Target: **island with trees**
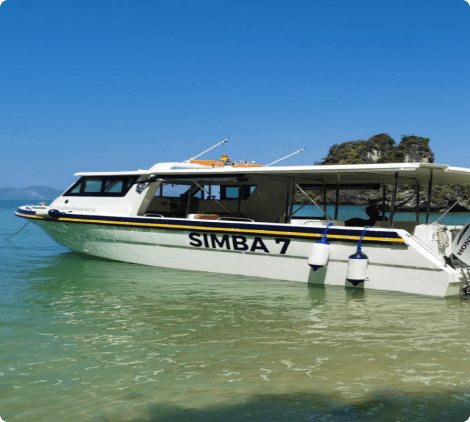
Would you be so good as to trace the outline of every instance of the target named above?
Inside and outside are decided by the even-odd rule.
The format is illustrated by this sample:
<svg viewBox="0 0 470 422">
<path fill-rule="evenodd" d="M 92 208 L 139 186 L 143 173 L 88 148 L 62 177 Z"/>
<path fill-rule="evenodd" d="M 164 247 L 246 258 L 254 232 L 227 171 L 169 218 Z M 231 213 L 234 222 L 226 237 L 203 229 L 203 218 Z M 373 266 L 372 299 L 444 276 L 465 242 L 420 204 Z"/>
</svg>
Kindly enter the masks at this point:
<svg viewBox="0 0 470 422">
<path fill-rule="evenodd" d="M 403 135 L 399 144 L 389 135 L 385 133 L 381 133 L 364 140 L 349 141 L 339 144 L 335 144 L 331 146 L 326 157 L 314 164 L 319 165 L 335 165 L 389 163 L 434 162 L 435 157 L 429 145 L 429 138 L 412 135 Z M 470 210 L 470 186 L 455 185 L 451 186 L 441 186 L 437 185 L 433 187 L 431 207 L 431 211 L 444 211 L 454 205 L 452 212 L 466 212 Z M 379 192 L 367 191 L 353 191 L 348 194 L 345 190 L 340 199 L 342 205 L 362 205 L 379 203 Z M 416 196 L 414 192 L 414 186 L 402 186 L 397 193 L 397 199 L 398 211 L 416 211 Z M 419 208 L 424 211 L 426 207 L 426 187 L 422 186 L 420 191 L 421 197 Z M 333 194 L 328 194 L 327 199 L 328 203 L 334 204 Z M 302 201 L 301 197 L 297 198 Z"/>
</svg>

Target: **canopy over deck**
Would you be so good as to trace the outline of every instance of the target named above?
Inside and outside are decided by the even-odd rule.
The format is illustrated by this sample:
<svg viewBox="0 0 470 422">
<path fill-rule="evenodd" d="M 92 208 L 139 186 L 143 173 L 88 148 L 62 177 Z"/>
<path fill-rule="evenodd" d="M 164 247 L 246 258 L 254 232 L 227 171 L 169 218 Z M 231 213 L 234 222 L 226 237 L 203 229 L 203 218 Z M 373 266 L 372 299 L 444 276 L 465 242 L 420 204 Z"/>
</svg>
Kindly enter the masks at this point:
<svg viewBox="0 0 470 422">
<path fill-rule="evenodd" d="M 367 183 L 393 183 L 397 174 L 401 183 L 411 183 L 428 184 L 432 173 L 433 184 L 440 185 L 450 185 L 455 184 L 470 185 L 470 169 L 449 166 L 445 165 L 425 163 L 402 163 L 343 165 L 291 166 L 238 168 L 230 166 L 220 167 L 213 167 L 194 165 L 187 166 L 183 163 L 160 163 L 147 170 L 143 170 L 119 172 L 83 172 L 74 174 L 78 176 L 116 176 L 131 175 L 148 176 L 152 175 L 165 176 L 178 176 L 210 178 L 227 177 L 227 173 L 234 175 L 274 175 L 295 176 L 300 181 L 320 181 L 326 184 L 334 184 L 338 182 L 342 185 Z"/>
</svg>

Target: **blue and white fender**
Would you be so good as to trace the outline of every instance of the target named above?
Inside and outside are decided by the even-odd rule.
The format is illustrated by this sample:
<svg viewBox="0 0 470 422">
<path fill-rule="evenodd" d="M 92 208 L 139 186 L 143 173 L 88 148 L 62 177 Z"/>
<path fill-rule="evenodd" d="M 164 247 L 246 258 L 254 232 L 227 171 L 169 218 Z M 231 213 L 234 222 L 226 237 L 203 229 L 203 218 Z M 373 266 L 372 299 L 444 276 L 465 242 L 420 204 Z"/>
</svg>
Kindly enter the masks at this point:
<svg viewBox="0 0 470 422">
<path fill-rule="evenodd" d="M 308 258 L 308 265 L 315 271 L 322 267 L 327 265 L 329 257 L 330 251 L 330 245 L 327 239 L 327 233 L 329 229 L 334 223 L 329 223 L 324 230 L 320 240 L 312 245 L 312 248 Z"/>
<path fill-rule="evenodd" d="M 366 231 L 369 227 L 365 227 L 361 235 L 356 251 L 353 255 L 349 256 L 348 263 L 346 279 L 350 282 L 355 286 L 365 281 L 366 279 L 366 273 L 368 265 L 368 257 L 362 250 L 362 242 L 365 235 Z"/>
</svg>

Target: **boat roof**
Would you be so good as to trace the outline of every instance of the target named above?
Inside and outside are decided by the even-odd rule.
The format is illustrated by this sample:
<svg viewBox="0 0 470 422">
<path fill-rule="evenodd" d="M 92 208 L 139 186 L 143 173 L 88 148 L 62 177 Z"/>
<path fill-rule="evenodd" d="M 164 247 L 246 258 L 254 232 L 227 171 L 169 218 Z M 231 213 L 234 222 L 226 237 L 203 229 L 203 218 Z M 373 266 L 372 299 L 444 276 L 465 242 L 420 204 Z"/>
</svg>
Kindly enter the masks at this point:
<svg viewBox="0 0 470 422">
<path fill-rule="evenodd" d="M 295 176 L 299 183 L 304 183 L 309 181 L 335 185 L 339 179 L 341 185 L 353 184 L 386 183 L 392 183 L 396 173 L 401 183 L 412 183 L 427 184 L 432 172 L 433 178 L 433 184 L 447 185 L 451 184 L 470 185 L 470 169 L 430 163 L 396 163 L 374 164 L 333 165 L 252 167 L 240 167 L 230 166 L 216 167 L 200 165 L 192 163 L 160 163 L 147 170 L 112 172 L 83 172 L 74 174 L 78 176 L 159 176 L 163 178 L 175 177 L 202 178 L 207 179 L 221 177 L 247 175 Z"/>
</svg>

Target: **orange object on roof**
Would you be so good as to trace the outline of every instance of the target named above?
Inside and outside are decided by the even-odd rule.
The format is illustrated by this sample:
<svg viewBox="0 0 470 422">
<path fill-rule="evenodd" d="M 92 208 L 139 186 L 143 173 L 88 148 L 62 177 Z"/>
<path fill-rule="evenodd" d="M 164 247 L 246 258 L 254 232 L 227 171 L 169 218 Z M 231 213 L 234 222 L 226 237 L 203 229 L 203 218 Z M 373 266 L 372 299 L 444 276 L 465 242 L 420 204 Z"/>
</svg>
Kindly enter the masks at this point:
<svg viewBox="0 0 470 422">
<path fill-rule="evenodd" d="M 243 163 L 237 164 L 233 162 L 230 161 L 227 155 L 222 155 L 220 161 L 212 160 L 192 160 L 189 162 L 207 166 L 211 166 L 220 167 L 224 166 L 239 167 L 247 168 L 252 167 L 264 167 L 263 165 L 248 163 Z"/>
</svg>

